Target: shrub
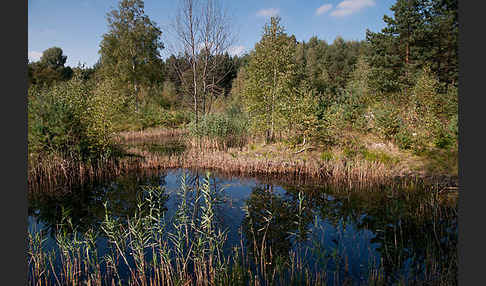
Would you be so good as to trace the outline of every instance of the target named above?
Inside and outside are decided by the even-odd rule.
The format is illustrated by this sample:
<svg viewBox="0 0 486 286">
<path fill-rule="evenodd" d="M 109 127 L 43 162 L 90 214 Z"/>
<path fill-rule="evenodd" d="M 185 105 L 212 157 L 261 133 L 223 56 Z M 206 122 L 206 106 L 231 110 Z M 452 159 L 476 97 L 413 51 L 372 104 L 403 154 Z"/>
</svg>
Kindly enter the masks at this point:
<svg viewBox="0 0 486 286">
<path fill-rule="evenodd" d="M 191 122 L 191 119 L 193 116 L 192 112 L 182 111 L 176 111 L 170 114 L 172 115 L 167 119 L 169 120 L 168 124 L 170 127 L 174 127 L 187 124 Z"/>
<path fill-rule="evenodd" d="M 405 128 L 401 128 L 399 132 L 395 135 L 394 140 L 400 149 L 404 149 L 406 150 L 411 149 L 414 143 L 414 139 L 412 134 L 406 129 Z"/>
<path fill-rule="evenodd" d="M 113 149 L 113 145 L 111 139 L 113 132 L 111 116 L 116 110 L 116 103 L 104 92 L 94 92 L 93 87 L 79 79 L 75 78 L 69 81 L 56 84 L 49 88 L 42 88 L 30 87 L 28 93 L 28 131 L 29 153 L 34 154 L 56 154 L 70 159 L 83 161 L 94 160 L 111 156 Z"/>
<path fill-rule="evenodd" d="M 455 139 L 457 139 L 459 134 L 458 125 L 458 114 L 456 113 L 457 114 L 453 115 L 449 123 L 448 128 L 449 132 L 454 135 Z"/>
<path fill-rule="evenodd" d="M 375 123 L 375 127 L 381 135 L 382 134 L 387 139 L 393 138 L 399 131 L 402 124 L 401 119 L 399 116 L 399 111 L 394 105 L 384 103 L 379 105 L 374 109 Z"/>
<path fill-rule="evenodd" d="M 320 121 L 318 137 L 317 139 L 322 142 L 328 145 L 334 145 L 339 143 L 341 136 L 342 130 L 345 128 L 346 124 L 343 117 L 343 111 L 341 106 L 337 105 L 331 105 L 324 111 L 322 120 Z"/>
<path fill-rule="evenodd" d="M 447 125 L 443 124 L 438 124 L 435 139 L 435 146 L 439 148 L 444 149 L 455 145 L 455 143 L 458 137 L 457 119 L 457 115 L 455 115 L 450 121 Z"/>
<path fill-rule="evenodd" d="M 157 105 L 153 104 L 146 104 L 141 108 L 140 113 L 140 121 L 142 126 L 142 130 L 150 127 L 154 127 L 162 125 L 168 121 L 167 118 L 168 118 L 167 111 L 165 110 L 161 107 Z"/>
<path fill-rule="evenodd" d="M 246 119 L 241 116 L 237 117 L 231 117 L 225 114 L 218 113 L 220 114 L 211 114 L 201 117 L 197 125 L 192 121 L 189 125 L 189 131 L 192 136 L 199 137 L 205 137 L 221 139 L 231 137 L 246 135 L 247 131 L 246 127 L 247 123 Z"/>
<path fill-rule="evenodd" d="M 419 115 L 424 118 L 436 115 L 439 113 L 438 106 L 440 106 L 439 101 L 439 96 L 437 91 L 440 84 L 434 74 L 430 71 L 430 67 L 425 66 L 423 70 L 418 77 L 417 81 L 413 89 L 413 98 Z"/>
<path fill-rule="evenodd" d="M 344 95 L 343 101 L 340 105 L 342 106 L 343 110 L 343 118 L 348 122 L 354 124 L 363 114 L 366 106 L 362 97 L 362 91 L 355 88 L 351 88 L 342 94 Z"/>
</svg>

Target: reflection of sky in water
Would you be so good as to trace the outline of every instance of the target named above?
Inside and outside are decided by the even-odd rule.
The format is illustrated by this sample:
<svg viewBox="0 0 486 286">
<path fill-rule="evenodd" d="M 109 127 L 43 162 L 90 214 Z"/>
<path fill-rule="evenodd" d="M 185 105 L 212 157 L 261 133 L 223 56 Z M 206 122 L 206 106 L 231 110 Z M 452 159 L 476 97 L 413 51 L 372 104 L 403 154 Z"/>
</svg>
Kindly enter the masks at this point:
<svg viewBox="0 0 486 286">
<path fill-rule="evenodd" d="M 327 217 L 321 218 L 320 205 L 312 212 L 314 219 L 306 228 L 311 231 L 306 245 L 321 253 L 340 256 L 347 265 L 348 273 L 357 280 L 367 279 L 359 275 L 367 273 L 369 265 L 378 265 L 381 257 L 379 249 L 381 243 L 371 242 L 377 235 L 375 230 L 359 227 L 366 218 L 371 218 L 367 214 L 361 213 L 353 219 L 349 216 L 339 218 L 337 222 L 330 221 Z M 225 250 L 230 250 L 234 246 L 239 246 L 241 235 L 239 230 L 245 217 L 245 213 L 242 209 L 255 188 L 262 185 L 257 179 L 249 179 L 213 177 L 210 181 L 211 185 L 224 189 L 224 202 L 218 212 L 220 221 L 224 227 L 228 229 L 228 239 Z M 104 210 L 101 206 L 107 198 L 112 198 L 112 203 L 122 210 L 130 209 L 135 203 L 131 192 L 135 191 L 138 183 L 132 184 L 115 180 L 116 181 L 96 189 L 87 201 L 91 206 L 88 210 L 94 209 L 98 216 L 94 218 L 83 218 L 83 221 L 89 221 L 100 222 L 104 217 Z M 179 198 L 176 195 L 180 185 L 182 170 L 178 169 L 162 173 L 156 178 L 157 184 L 164 186 L 169 197 L 166 203 L 167 210 L 166 218 L 172 217 L 175 213 Z M 42 215 L 40 209 L 32 208 L 28 220 L 30 233 L 46 228 L 46 223 L 38 218 Z M 295 194 L 275 184 L 272 193 L 283 200 L 288 201 L 296 201 Z M 342 207 L 342 203 L 330 195 L 322 194 L 323 200 L 322 204 L 331 204 L 335 209 Z M 97 241 L 100 258 L 106 253 L 107 241 L 101 236 Z M 309 256 L 306 262 L 317 267 L 324 263 L 318 256 Z M 49 235 L 45 245 L 47 250 L 53 249 L 55 242 L 54 237 Z M 189 172 L 185 182 L 190 183 L 195 174 Z M 333 270 L 336 266 L 329 262 L 326 267 Z M 87 216 L 95 216 L 90 211 L 83 213 Z M 205 178 L 205 173 L 201 172 L 199 174 L 201 180 Z M 405 268 L 408 269 L 409 260 L 404 260 Z M 335 210 L 328 210 L 333 214 Z M 52 226 L 53 222 L 47 223 Z"/>
</svg>

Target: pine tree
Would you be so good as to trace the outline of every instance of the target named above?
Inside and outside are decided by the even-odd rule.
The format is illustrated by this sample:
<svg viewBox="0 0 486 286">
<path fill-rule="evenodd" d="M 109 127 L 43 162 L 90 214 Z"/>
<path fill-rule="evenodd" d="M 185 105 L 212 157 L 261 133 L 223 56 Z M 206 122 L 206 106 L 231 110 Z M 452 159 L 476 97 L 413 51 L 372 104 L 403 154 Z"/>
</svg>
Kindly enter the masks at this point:
<svg viewBox="0 0 486 286">
<path fill-rule="evenodd" d="M 370 83 L 375 90 L 386 92 L 392 92 L 401 90 L 402 88 L 411 86 L 413 77 L 412 72 L 418 63 L 417 61 L 423 53 L 420 44 L 423 40 L 424 36 L 424 29 L 425 21 L 423 15 L 423 6 L 420 0 L 398 0 L 390 9 L 394 12 L 393 17 L 389 17 L 385 15 L 383 19 L 387 26 L 379 33 L 375 33 L 368 31 L 366 37 L 371 46 L 372 51 L 368 60 L 372 68 L 372 74 L 370 79 Z"/>
<path fill-rule="evenodd" d="M 414 84 L 416 78 L 425 65 L 430 65 L 432 72 L 438 75 L 442 83 L 457 84 L 457 36 L 458 32 L 457 13 L 457 0 L 398 0 L 391 8 L 394 17 L 383 16 L 386 26 L 381 32 L 375 33 L 368 31 L 366 37 L 371 49 L 367 59 L 371 67 L 370 86 L 375 90 L 383 92 L 394 92 L 411 88 Z"/>
</svg>

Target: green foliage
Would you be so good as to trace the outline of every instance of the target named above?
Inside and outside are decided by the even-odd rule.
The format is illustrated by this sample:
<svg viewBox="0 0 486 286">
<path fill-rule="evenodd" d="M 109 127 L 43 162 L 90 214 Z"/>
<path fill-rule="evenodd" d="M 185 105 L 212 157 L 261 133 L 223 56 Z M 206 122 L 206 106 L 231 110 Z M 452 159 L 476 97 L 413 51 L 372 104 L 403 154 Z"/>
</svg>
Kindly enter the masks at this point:
<svg viewBox="0 0 486 286">
<path fill-rule="evenodd" d="M 318 136 L 318 140 L 328 145 L 334 145 L 339 143 L 341 135 L 343 130 L 346 126 L 346 122 L 344 119 L 344 112 L 342 106 L 335 104 L 329 107 L 325 110 L 320 123 Z"/>
<path fill-rule="evenodd" d="M 433 76 L 428 66 L 426 66 L 421 73 L 417 80 L 412 93 L 413 95 L 414 102 L 418 116 L 427 120 L 432 120 L 429 118 L 437 116 L 439 112 L 438 107 L 438 90 L 439 83 L 437 79 Z M 432 123 L 426 122 L 430 125 Z"/>
<path fill-rule="evenodd" d="M 364 159 L 371 162 L 378 162 L 382 163 L 386 165 L 397 163 L 397 159 L 382 151 L 375 151 L 364 149 L 361 153 Z"/>
<path fill-rule="evenodd" d="M 399 131 L 402 124 L 401 118 L 399 116 L 399 110 L 394 106 L 390 104 L 378 104 L 373 111 L 375 122 L 375 127 L 377 131 L 387 139 L 393 138 Z"/>
<path fill-rule="evenodd" d="M 204 116 L 199 119 L 197 126 L 193 120 L 188 127 L 191 135 L 197 137 L 205 137 L 218 139 L 222 139 L 232 137 L 236 137 L 243 136 L 247 134 L 247 120 L 242 116 L 230 116 L 226 114 L 210 114 Z"/>
<path fill-rule="evenodd" d="M 280 18 L 271 17 L 269 24 L 266 25 L 261 39 L 255 46 L 255 51 L 250 54 L 250 61 L 246 70 L 247 76 L 244 86 L 243 96 L 245 105 L 250 117 L 251 125 L 253 130 L 266 133 L 266 140 L 273 140 L 276 132 L 283 130 L 286 126 L 285 124 L 292 111 L 292 106 L 289 105 L 291 99 L 295 94 L 295 87 L 297 83 L 297 79 L 295 57 L 295 38 L 288 37 L 280 23 Z"/>
<path fill-rule="evenodd" d="M 52 47 L 47 49 L 43 52 L 43 53 L 40 59 L 40 63 L 45 65 L 53 69 L 56 69 L 60 67 L 64 67 L 65 62 L 66 64 L 67 56 L 63 55 L 63 51 L 61 48 L 57 47 Z"/>
<path fill-rule="evenodd" d="M 172 107 L 177 107 L 179 104 L 177 96 L 177 92 L 176 87 L 174 83 L 170 81 L 164 81 L 161 95 L 157 97 L 158 104 L 167 109 L 168 109 Z"/>
<path fill-rule="evenodd" d="M 367 32 L 366 37 L 371 49 L 368 55 L 368 59 L 372 69 L 370 80 L 370 86 L 373 90 L 381 92 L 395 92 L 413 87 L 415 74 L 426 64 L 431 64 L 432 71 L 438 75 L 440 82 L 448 84 L 457 85 L 458 66 L 457 61 L 457 39 L 458 33 L 457 10 L 457 0 L 398 0 L 391 8 L 393 16 L 383 16 L 386 26 L 380 33 Z"/>
<path fill-rule="evenodd" d="M 49 86 L 56 82 L 69 80 L 73 75 L 73 69 L 64 66 L 68 56 L 63 55 L 62 49 L 58 47 L 53 47 L 44 51 L 40 61 L 34 62 L 28 64 L 28 79 L 29 85 L 35 84 L 40 85 L 45 85 Z"/>
<path fill-rule="evenodd" d="M 407 150 L 412 148 L 416 140 L 414 140 L 413 135 L 405 128 L 401 128 L 399 132 L 395 135 L 394 139 L 396 144 L 402 149 Z"/>
<path fill-rule="evenodd" d="M 40 88 L 33 86 L 29 87 L 28 114 L 29 122 L 28 126 L 29 154 L 56 154 L 70 159 L 83 161 L 107 158 L 112 154 L 113 146 L 111 139 L 113 132 L 111 121 L 111 117 L 116 111 L 116 104 L 104 92 L 94 91 L 93 87 L 76 78 L 66 82 L 59 83 L 49 88 Z"/>
<path fill-rule="evenodd" d="M 334 159 L 334 155 L 331 151 L 327 150 L 326 150 L 322 152 L 320 158 L 322 159 L 320 160 L 326 161 L 330 161 Z"/>
<path fill-rule="evenodd" d="M 143 85 L 147 86 L 155 83 L 161 81 L 162 61 L 160 57 L 160 49 L 164 48 L 160 40 L 161 32 L 154 22 L 150 20 L 144 11 L 144 2 L 141 0 L 121 0 L 118 5 L 118 9 L 113 10 L 107 15 L 109 30 L 103 37 L 100 46 L 100 63 L 101 61 L 100 74 L 106 79 L 110 78 L 116 80 L 125 87 L 129 87 L 137 102 L 140 96 L 138 88 Z"/>
<path fill-rule="evenodd" d="M 454 135 L 454 136 L 457 141 L 458 135 L 459 137 L 458 114 L 455 114 L 451 119 L 449 124 L 448 127 L 449 132 Z"/>
<path fill-rule="evenodd" d="M 305 144 L 305 140 L 314 137 L 318 128 L 317 107 L 318 109 L 317 99 L 313 93 L 307 86 L 302 86 L 297 90 L 295 95 L 291 97 L 287 105 L 287 110 L 288 114 L 287 117 L 289 129 L 295 132 L 292 137 L 302 137 Z"/>
<path fill-rule="evenodd" d="M 159 126 L 168 121 L 167 111 L 160 107 L 152 104 L 145 104 L 140 110 L 140 121 L 142 125 L 142 129 L 146 129 L 146 128 Z"/>
<path fill-rule="evenodd" d="M 443 149 L 453 145 L 455 143 L 455 139 L 453 135 L 450 133 L 448 133 L 443 131 L 441 132 L 440 132 L 436 139 L 435 144 L 436 147 L 441 148 Z"/>
</svg>

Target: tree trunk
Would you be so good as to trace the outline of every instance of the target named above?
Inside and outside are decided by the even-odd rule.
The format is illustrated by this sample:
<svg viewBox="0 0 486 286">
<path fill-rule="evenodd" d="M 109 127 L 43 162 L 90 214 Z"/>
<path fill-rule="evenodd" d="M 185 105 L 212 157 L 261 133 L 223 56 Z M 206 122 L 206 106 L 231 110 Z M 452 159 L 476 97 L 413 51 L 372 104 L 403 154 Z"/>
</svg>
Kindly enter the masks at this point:
<svg viewBox="0 0 486 286">
<path fill-rule="evenodd" d="M 274 139 L 274 122 L 275 102 L 276 84 L 276 73 L 277 71 L 275 67 L 274 70 L 274 79 L 272 97 L 272 101 L 271 108 L 272 106 L 271 117 L 271 132 L 270 139 L 273 143 Z"/>
</svg>

